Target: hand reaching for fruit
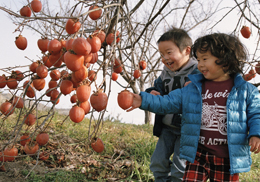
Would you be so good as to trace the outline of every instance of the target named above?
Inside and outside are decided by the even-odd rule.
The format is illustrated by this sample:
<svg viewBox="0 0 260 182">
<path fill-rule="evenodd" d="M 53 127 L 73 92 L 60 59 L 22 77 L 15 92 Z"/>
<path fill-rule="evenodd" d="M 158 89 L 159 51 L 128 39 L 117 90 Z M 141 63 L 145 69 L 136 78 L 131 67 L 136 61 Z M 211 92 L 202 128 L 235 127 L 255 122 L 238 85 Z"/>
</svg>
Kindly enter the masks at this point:
<svg viewBox="0 0 260 182">
<path fill-rule="evenodd" d="M 128 109 L 125 111 L 129 112 L 135 109 L 140 107 L 142 102 L 142 99 L 140 95 L 138 94 L 131 93 L 133 96 L 133 101 L 132 106 Z"/>
</svg>

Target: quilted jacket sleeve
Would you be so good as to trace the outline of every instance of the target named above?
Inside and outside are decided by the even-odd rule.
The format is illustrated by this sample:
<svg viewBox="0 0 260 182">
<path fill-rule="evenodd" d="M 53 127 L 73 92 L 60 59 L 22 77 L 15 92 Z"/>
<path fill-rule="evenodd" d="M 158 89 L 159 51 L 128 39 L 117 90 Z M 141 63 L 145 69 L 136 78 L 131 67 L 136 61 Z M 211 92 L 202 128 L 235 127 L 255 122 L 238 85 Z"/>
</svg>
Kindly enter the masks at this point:
<svg viewBox="0 0 260 182">
<path fill-rule="evenodd" d="M 173 91 L 171 91 L 168 95 L 160 96 L 162 95 L 157 95 L 155 96 L 145 92 L 141 92 L 140 95 L 142 98 L 142 103 L 140 107 L 140 109 L 147 110 L 154 113 L 163 115 L 168 114 L 181 113 L 182 107 L 182 94 L 181 89 L 177 89 Z"/>
<path fill-rule="evenodd" d="M 249 132 L 248 137 L 249 138 L 253 136 L 256 136 L 260 138 L 260 96 L 259 92 L 257 88 L 252 86 L 250 89 L 250 90 L 247 101 L 247 115 Z M 249 86 L 251 86 L 250 84 Z"/>
</svg>

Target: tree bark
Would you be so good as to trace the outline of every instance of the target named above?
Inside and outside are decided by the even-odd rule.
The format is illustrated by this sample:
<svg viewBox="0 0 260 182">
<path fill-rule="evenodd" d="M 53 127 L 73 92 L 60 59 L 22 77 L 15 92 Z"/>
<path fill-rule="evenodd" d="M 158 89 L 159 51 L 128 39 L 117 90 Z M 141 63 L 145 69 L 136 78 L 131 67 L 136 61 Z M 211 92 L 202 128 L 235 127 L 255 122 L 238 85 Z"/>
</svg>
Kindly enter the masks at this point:
<svg viewBox="0 0 260 182">
<path fill-rule="evenodd" d="M 152 113 L 148 111 L 144 111 L 145 113 L 145 124 L 149 124 L 152 125 L 153 123 Z"/>
</svg>

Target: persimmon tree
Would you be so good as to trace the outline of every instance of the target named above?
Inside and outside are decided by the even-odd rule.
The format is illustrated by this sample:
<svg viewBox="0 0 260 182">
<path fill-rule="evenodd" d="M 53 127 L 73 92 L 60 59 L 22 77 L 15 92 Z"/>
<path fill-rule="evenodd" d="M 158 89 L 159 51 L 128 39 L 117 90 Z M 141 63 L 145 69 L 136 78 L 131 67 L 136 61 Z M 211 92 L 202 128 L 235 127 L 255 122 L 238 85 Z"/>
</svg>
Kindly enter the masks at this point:
<svg viewBox="0 0 260 182">
<path fill-rule="evenodd" d="M 23 35 L 24 29 L 28 29 L 40 36 L 37 43 L 41 53 L 38 60 L 31 60 L 32 62 L 23 73 L 18 67 L 0 68 L 4 73 L 0 78 L 0 88 L 7 88 L 12 95 L 10 99 L 0 105 L 2 122 L 11 115 L 14 110 L 19 110 L 19 115 L 13 132 L 8 135 L 9 140 L 2 148 L 3 154 L 11 149 L 15 143 L 29 140 L 28 146 L 23 143 L 26 148 L 37 148 L 42 145 L 30 139 L 43 136 L 42 140 L 46 141 L 48 126 L 52 121 L 54 114 L 54 109 L 59 102 L 63 95 L 71 95 L 71 108 L 68 116 L 72 122 L 80 123 L 87 113 L 90 117 L 90 122 L 95 122 L 94 126 L 90 128 L 87 139 L 87 143 L 95 143 L 101 130 L 109 96 L 114 92 L 111 82 L 115 82 L 124 90 L 130 90 L 137 93 L 152 85 L 162 69 L 162 65 L 156 44 L 158 37 L 171 26 L 179 27 L 188 31 L 193 39 L 210 32 L 221 31 L 221 27 L 230 21 L 235 22 L 226 33 L 233 33 L 245 40 L 254 39 L 254 46 L 250 50 L 250 60 L 246 62 L 247 65 L 244 78 L 249 81 L 259 73 L 258 55 L 259 33 L 259 24 L 258 17 L 259 1 L 231 1 L 230 7 L 226 7 L 226 1 L 210 1 L 206 2 L 201 0 L 179 1 L 172 1 L 168 0 L 134 1 L 121 0 L 115 1 L 106 0 L 94 1 L 60 1 L 59 9 L 52 9 L 51 1 L 36 0 L 30 1 L 24 1 L 24 6 L 17 10 L 2 6 L 0 8 L 8 14 L 17 27 L 13 32 L 18 33 L 15 43 L 18 49 L 23 50 L 27 49 L 27 39 Z M 37 106 L 40 102 L 51 106 L 46 115 L 39 115 Z M 20 133 L 24 127 L 28 128 L 36 124 L 35 128 L 31 133 L 24 135 Z M 145 123 L 150 123 L 151 119 L 149 113 L 145 112 Z M 98 118 L 94 120 L 93 113 L 99 112 Z M 235 13 L 237 18 L 230 16 Z M 254 79 L 256 87 L 259 84 Z M 28 106 L 23 103 L 29 101 Z M 21 140 L 20 135 L 26 137 Z M 127 104 L 123 103 L 124 109 Z M 32 150 L 27 152 L 32 154 Z"/>
</svg>

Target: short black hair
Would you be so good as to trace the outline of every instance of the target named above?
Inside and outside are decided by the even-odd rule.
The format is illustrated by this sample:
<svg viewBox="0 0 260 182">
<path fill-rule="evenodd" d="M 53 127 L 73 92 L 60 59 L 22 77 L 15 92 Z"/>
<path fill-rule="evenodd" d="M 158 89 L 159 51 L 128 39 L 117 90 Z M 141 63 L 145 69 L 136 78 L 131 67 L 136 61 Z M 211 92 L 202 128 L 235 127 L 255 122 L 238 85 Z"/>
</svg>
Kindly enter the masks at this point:
<svg viewBox="0 0 260 182">
<path fill-rule="evenodd" d="M 166 32 L 158 39 L 157 44 L 161 42 L 162 41 L 172 41 L 178 47 L 181 52 L 187 47 L 190 46 L 191 48 L 192 44 L 192 40 L 186 31 L 183 29 L 173 27 Z"/>
<path fill-rule="evenodd" d="M 247 59 L 247 50 L 243 44 L 241 42 L 236 36 L 231 34 L 218 33 L 214 33 L 199 38 L 195 41 L 191 49 L 191 56 L 193 56 L 197 59 L 197 52 L 204 53 L 208 51 L 210 51 L 212 55 L 218 58 L 216 62 L 217 65 L 223 65 L 223 68 L 224 72 L 231 74 L 229 75 L 236 73 L 242 73 L 243 71 L 244 63 Z"/>
</svg>

